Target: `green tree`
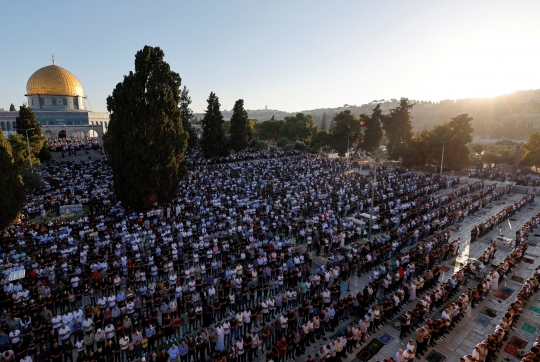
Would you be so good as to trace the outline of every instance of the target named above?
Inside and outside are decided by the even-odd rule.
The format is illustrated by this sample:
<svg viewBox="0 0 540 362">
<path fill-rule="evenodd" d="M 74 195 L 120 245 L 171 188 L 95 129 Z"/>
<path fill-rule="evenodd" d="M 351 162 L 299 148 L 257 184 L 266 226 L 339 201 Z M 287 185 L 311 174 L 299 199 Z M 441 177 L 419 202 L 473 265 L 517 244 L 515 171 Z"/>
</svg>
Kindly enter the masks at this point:
<svg viewBox="0 0 540 362">
<path fill-rule="evenodd" d="M 11 104 L 9 110 L 11 112 L 15 112 L 16 110 L 16 106 L 15 108 L 14 104 Z"/>
<path fill-rule="evenodd" d="M 331 130 L 331 139 L 330 144 L 338 153 L 342 157 L 346 155 L 348 145 L 350 147 L 357 145 L 362 140 L 363 130 L 357 117 L 349 110 L 345 110 L 336 115 L 333 120 L 334 126 Z"/>
<path fill-rule="evenodd" d="M 224 134 L 228 135 L 230 131 L 231 125 L 231 121 L 224 121 L 222 125 L 222 130 Z"/>
<path fill-rule="evenodd" d="M 327 122 L 328 122 L 327 117 L 327 113 L 325 112 L 323 113 L 321 129 L 323 130 L 327 130 L 328 129 Z"/>
<path fill-rule="evenodd" d="M 401 98 L 399 105 L 395 108 L 390 110 L 390 114 L 382 119 L 382 126 L 388 140 L 387 148 L 389 157 L 392 159 L 396 160 L 400 158 L 407 159 L 407 152 L 411 149 L 413 135 L 410 111 L 415 104 L 406 98 Z"/>
<path fill-rule="evenodd" d="M 527 166 L 531 166 L 535 168 L 536 172 L 538 172 L 540 165 L 540 132 L 537 132 L 530 134 L 527 141 L 521 148 L 523 151 L 523 156 L 521 164 Z"/>
<path fill-rule="evenodd" d="M 270 140 L 275 141 L 279 139 L 281 134 L 281 130 L 284 125 L 284 120 L 276 120 L 273 116 L 270 120 L 256 123 L 254 128 L 255 136 L 263 140 L 270 141 Z"/>
<path fill-rule="evenodd" d="M 331 134 L 327 131 L 323 129 L 318 132 L 317 133 L 312 139 L 311 143 L 311 147 L 312 153 L 316 153 L 321 151 L 327 148 L 329 145 L 331 141 Z"/>
<path fill-rule="evenodd" d="M 473 134 L 472 122 L 473 118 L 468 116 L 468 114 L 462 114 L 455 117 L 450 121 L 440 126 L 436 126 L 433 131 L 435 140 L 438 140 L 439 143 L 444 143 L 444 159 L 443 166 L 453 170 L 459 170 L 465 167 L 469 164 L 469 147 L 467 146 L 472 140 L 472 132 Z"/>
<path fill-rule="evenodd" d="M 26 135 L 16 134 L 11 134 L 8 139 L 12 149 L 12 153 L 15 165 L 19 168 L 30 168 L 30 163 L 28 151 L 28 144 Z M 51 158 L 47 145 L 48 140 L 46 136 L 34 135 L 28 138 L 30 145 L 30 153 L 32 160 L 32 164 L 34 167 L 39 165 L 43 162 L 47 161 Z"/>
<path fill-rule="evenodd" d="M 224 121 L 223 116 L 220 110 L 220 106 L 219 99 L 212 91 L 207 101 L 208 105 L 204 116 L 202 120 L 202 137 L 200 141 L 201 150 L 206 158 L 223 157 L 228 155 L 228 150 L 227 139 L 222 128 Z"/>
<path fill-rule="evenodd" d="M 189 105 L 192 103 L 191 97 L 189 95 L 189 91 L 185 85 L 180 93 L 180 103 L 179 105 L 182 122 L 183 129 L 187 132 L 188 136 L 188 150 L 195 150 L 198 145 L 198 137 L 195 129 L 191 123 L 193 119 L 193 113 Z"/>
<path fill-rule="evenodd" d="M 6 140 L 2 132 L 0 130 L 0 193 L 3 197 L 0 197 L 0 231 L 3 231 L 13 224 L 18 218 L 25 199 L 25 191 L 21 176 L 17 172 L 17 167 L 13 161 L 10 146 Z"/>
<path fill-rule="evenodd" d="M 252 136 L 252 131 L 250 135 L 249 128 L 250 124 L 247 111 L 244 108 L 244 99 L 240 99 L 235 102 L 233 109 L 233 113 L 231 117 L 229 134 L 230 134 L 229 144 L 232 150 L 237 151 L 235 152 L 241 151 L 247 148 L 249 141 Z"/>
<path fill-rule="evenodd" d="M 301 141 L 305 143 L 310 143 L 312 138 L 317 132 L 314 120 L 312 115 L 308 115 L 301 113 L 297 113 L 295 116 L 285 117 L 284 121 L 284 125 L 280 128 L 280 136 L 286 137 L 290 140 L 295 141 Z"/>
<path fill-rule="evenodd" d="M 19 110 L 19 114 L 16 118 L 16 123 L 17 133 L 26 136 L 26 130 L 30 130 L 28 132 L 28 137 L 35 135 L 41 135 L 41 125 L 37 122 L 35 114 L 32 109 L 25 105 L 22 105 Z"/>
<path fill-rule="evenodd" d="M 249 118 L 247 123 L 246 134 L 249 140 L 255 137 L 255 127 L 258 122 L 258 120 Z"/>
<path fill-rule="evenodd" d="M 360 116 L 360 122 L 364 129 L 364 135 L 363 140 L 360 146 L 364 151 L 370 152 L 377 148 L 381 145 L 383 134 L 381 122 L 384 117 L 380 108 L 380 104 L 376 104 L 378 105 L 374 108 L 371 116 L 363 115 Z"/>
<path fill-rule="evenodd" d="M 178 195 L 179 183 L 186 173 L 186 163 L 184 159 L 188 135 L 183 129 L 181 115 L 179 107 L 181 79 L 178 73 L 171 70 L 169 64 L 164 61 L 164 52 L 158 47 L 146 46 L 135 54 L 135 71 L 125 76 L 122 82 L 117 84 L 111 95 L 107 99 L 107 109 L 111 113 L 108 131 L 104 137 L 104 147 L 107 152 L 114 179 L 114 188 L 117 196 L 124 206 L 138 210 L 149 207 L 156 202 L 169 202 Z"/>
</svg>

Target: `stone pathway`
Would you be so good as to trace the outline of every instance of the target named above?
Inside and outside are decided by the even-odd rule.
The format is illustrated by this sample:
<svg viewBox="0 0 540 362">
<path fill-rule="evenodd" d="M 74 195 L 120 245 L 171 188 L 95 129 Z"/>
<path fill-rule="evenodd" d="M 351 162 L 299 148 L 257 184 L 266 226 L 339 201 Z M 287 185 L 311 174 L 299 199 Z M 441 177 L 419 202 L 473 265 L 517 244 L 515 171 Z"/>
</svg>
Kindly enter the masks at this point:
<svg viewBox="0 0 540 362">
<path fill-rule="evenodd" d="M 433 348 L 427 350 L 425 357 L 432 349 L 445 356 L 447 362 L 458 361 L 463 355 L 471 353 L 477 343 L 486 338 L 487 334 L 492 333 L 502 314 L 513 300 L 521 284 L 513 281 L 509 277 L 506 281 L 506 285 L 516 291 L 505 301 L 496 307 L 489 299 L 495 293 L 493 292 L 474 310 L 468 310 L 467 315 L 454 329 L 445 341 Z M 497 201 L 490 204 L 490 208 L 485 209 L 473 216 L 468 216 L 457 231 L 453 229 L 450 240 L 461 238 L 464 242 L 457 257 L 459 261 L 480 256 L 492 238 L 499 236 L 499 229 L 496 228 L 476 242 L 470 244 L 470 232 L 472 227 L 485 220 L 501 210 L 523 198 L 524 194 L 509 194 Z M 408 339 L 400 340 L 398 330 L 387 324 L 370 337 L 367 342 L 385 333 L 395 338 L 384 346 L 371 361 L 382 361 L 386 358 L 393 357 L 399 348 L 405 348 Z M 514 240 L 516 230 L 537 214 L 540 207 L 527 206 L 514 216 L 515 221 L 505 221 L 500 225 L 504 237 Z M 534 335 L 520 329 L 525 321 L 537 328 L 540 324 L 540 315 L 527 309 L 520 320 L 516 331 L 511 333 L 532 343 L 538 334 L 538 329 Z M 515 270 L 515 274 L 527 279 L 533 273 L 534 269 L 539 263 L 538 258 L 534 258 L 535 264 L 520 263 Z M 354 295 L 367 284 L 368 274 L 349 279 L 350 294 Z M 487 325 L 482 325 L 476 321 L 482 309 L 487 306 L 497 311 L 497 316 L 489 320 L 481 319 Z M 307 360 L 308 354 L 314 358 L 320 346 L 327 342 L 321 339 L 307 348 L 303 356 L 296 359 L 298 361 Z M 498 242 L 499 249 L 496 255 L 496 260 L 503 259 L 511 252 L 511 247 Z M 444 265 L 451 269 L 444 276 L 445 282 L 453 273 L 455 259 L 449 259 Z M 329 261 L 321 257 L 313 257 L 313 269 Z M 344 361 L 360 361 L 355 357 L 359 350 L 355 348 L 354 353 L 350 353 Z M 528 253 L 540 255 L 540 242 L 538 246 L 529 248 Z M 517 361 L 517 359 L 501 350 L 499 357 L 501 362 L 505 356 Z M 339 325 L 336 330 L 349 323 L 357 321 L 351 319 Z M 531 301 L 527 307 L 534 305 L 540 308 L 540 303 Z M 265 356 L 260 356 L 255 361 L 263 361 Z M 461 186 L 469 180 L 462 178 Z M 403 312 L 414 306 L 409 304 Z M 474 285 L 474 280 L 469 282 L 469 287 Z M 415 339 L 414 332 L 408 337 Z M 415 360 L 426 360 L 418 356 Z M 540 240 L 531 236 L 530 240 Z M 493 183 L 487 180 L 486 185 Z M 478 180 L 472 179 L 470 183 Z M 531 343 L 525 348 L 530 348 Z M 444 194 L 444 190 L 438 194 Z M 501 287 L 505 286 L 504 282 Z"/>
</svg>

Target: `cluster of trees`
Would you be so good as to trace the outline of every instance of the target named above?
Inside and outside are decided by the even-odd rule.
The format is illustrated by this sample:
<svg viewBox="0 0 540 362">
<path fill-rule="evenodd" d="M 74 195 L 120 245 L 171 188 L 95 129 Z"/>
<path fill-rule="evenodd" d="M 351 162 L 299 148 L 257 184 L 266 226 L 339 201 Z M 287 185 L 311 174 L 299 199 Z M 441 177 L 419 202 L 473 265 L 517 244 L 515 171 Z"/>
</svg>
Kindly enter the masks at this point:
<svg viewBox="0 0 540 362">
<path fill-rule="evenodd" d="M 18 219 L 25 197 L 25 189 L 30 191 L 43 186 L 39 176 L 32 172 L 32 165 L 37 165 L 50 159 L 50 154 L 46 144 L 47 138 L 41 134 L 41 125 L 37 123 L 34 112 L 28 106 L 24 105 L 19 108 L 19 113 L 16 119 L 16 127 L 17 133 L 10 135 L 7 140 L 0 130 L 0 195 L 0 232 L 10 226 Z"/>
<path fill-rule="evenodd" d="M 536 132 L 529 135 L 527 142 L 521 147 L 523 151 L 523 157 L 521 163 L 522 165 L 527 166 L 534 167 L 536 172 L 538 173 L 540 168 L 540 132 Z"/>
</svg>

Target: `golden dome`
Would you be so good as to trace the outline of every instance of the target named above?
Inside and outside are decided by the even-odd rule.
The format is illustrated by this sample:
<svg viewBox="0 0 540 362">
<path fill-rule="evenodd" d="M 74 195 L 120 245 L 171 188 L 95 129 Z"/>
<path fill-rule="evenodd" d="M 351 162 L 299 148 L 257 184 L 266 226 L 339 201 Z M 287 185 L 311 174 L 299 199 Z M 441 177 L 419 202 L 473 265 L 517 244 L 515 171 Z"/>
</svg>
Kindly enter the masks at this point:
<svg viewBox="0 0 540 362">
<path fill-rule="evenodd" d="M 49 95 L 76 96 L 85 97 L 84 90 L 81 83 L 79 81 L 72 73 L 63 68 L 53 64 L 42 68 L 33 73 L 29 79 L 26 88 L 27 96 L 32 95 Z"/>
</svg>

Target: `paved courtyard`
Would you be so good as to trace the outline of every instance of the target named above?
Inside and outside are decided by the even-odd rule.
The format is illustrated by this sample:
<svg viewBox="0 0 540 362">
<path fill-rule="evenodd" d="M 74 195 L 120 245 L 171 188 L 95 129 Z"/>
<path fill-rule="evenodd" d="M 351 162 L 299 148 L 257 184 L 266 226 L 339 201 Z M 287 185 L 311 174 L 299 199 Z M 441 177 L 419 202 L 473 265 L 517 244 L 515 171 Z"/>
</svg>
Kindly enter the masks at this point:
<svg viewBox="0 0 540 362">
<path fill-rule="evenodd" d="M 487 338 L 488 334 L 493 333 L 494 329 L 521 287 L 521 283 L 511 280 L 511 276 L 515 275 L 526 279 L 533 274 L 534 270 L 539 264 L 540 246 L 529 246 L 526 256 L 534 260 L 534 265 L 522 262 L 516 267 L 513 273 L 499 286 L 511 288 L 514 292 L 509 298 L 496 304 L 490 300 L 497 291 L 493 291 L 474 309 L 468 308 L 466 315 L 447 336 L 446 340 L 442 342 L 435 347 L 427 349 L 425 356 L 434 350 L 446 357 L 445 361 L 459 361 L 459 358 L 472 352 L 476 344 Z M 464 242 L 461 247 L 457 258 L 450 259 L 441 265 L 449 267 L 449 271 L 444 274 L 442 281 L 446 281 L 453 273 L 456 261 L 461 262 L 471 258 L 479 257 L 485 250 L 489 242 L 499 236 L 499 229 L 495 228 L 490 233 L 471 244 L 470 239 L 471 228 L 504 208 L 522 199 L 526 195 L 518 193 L 510 193 L 474 215 L 469 215 L 460 225 L 459 231 L 455 226 L 451 230 L 451 240 L 459 238 Z M 535 295 L 528 304 L 515 330 L 510 334 L 510 338 L 516 336 L 528 342 L 525 350 L 529 349 L 537 336 L 540 323 L 540 308 L 536 314 L 528 308 L 532 306 L 540 307 L 540 303 Z M 399 331 L 387 323 L 383 328 L 372 334 L 368 341 L 385 333 L 394 338 L 388 344 L 383 347 L 371 361 L 382 361 L 386 358 L 393 357 L 399 348 L 404 348 L 409 339 L 399 340 Z M 500 226 L 503 236 L 513 240 L 518 229 L 540 211 L 536 200 L 534 204 L 526 206 L 510 220 L 503 222 Z M 367 284 L 368 274 L 350 279 L 350 292 L 353 296 Z M 495 264 L 503 260 L 511 251 L 511 245 L 498 241 L 498 251 L 493 262 Z M 296 360 L 306 360 L 309 353 L 313 358 L 320 346 L 327 342 L 321 339 L 306 349 L 306 353 Z M 480 313 L 485 307 L 489 307 L 498 314 L 492 318 Z M 500 362 L 509 357 L 513 361 L 520 361 L 502 350 L 498 354 Z M 314 257 L 314 268 L 326 263 L 327 259 L 320 257 Z M 524 323 L 532 326 L 537 329 L 532 333 L 522 330 Z M 355 355 L 360 351 L 356 348 L 353 354 L 348 354 L 346 361 L 358 360 Z M 461 178 L 461 185 L 478 181 L 474 179 Z M 540 237 L 531 235 L 528 240 L 540 242 Z M 346 322 L 342 322 L 341 326 L 358 321 L 352 318 Z M 476 286 L 476 280 L 469 280 L 468 287 Z M 434 318 L 441 318 L 440 313 L 436 312 L 429 317 Z M 403 311 L 414 308 L 413 303 L 409 303 Z M 415 339 L 415 333 L 411 332 L 409 338 Z M 417 356 L 416 360 L 425 360 L 425 357 Z M 488 272 L 492 268 L 488 266 Z M 366 346 L 365 342 L 362 347 Z"/>
</svg>

